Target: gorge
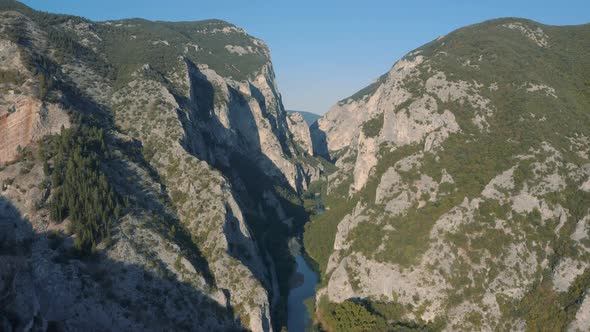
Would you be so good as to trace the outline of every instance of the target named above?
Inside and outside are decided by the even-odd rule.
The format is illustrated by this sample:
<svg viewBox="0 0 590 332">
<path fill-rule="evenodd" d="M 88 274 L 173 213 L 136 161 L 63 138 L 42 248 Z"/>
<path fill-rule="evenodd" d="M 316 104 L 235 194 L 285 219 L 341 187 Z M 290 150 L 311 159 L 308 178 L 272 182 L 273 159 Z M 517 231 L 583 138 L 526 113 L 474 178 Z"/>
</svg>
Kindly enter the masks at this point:
<svg viewBox="0 0 590 332">
<path fill-rule="evenodd" d="M 322 117 L 284 109 L 267 44 L 226 21 L 171 22 L 128 19 L 97 22 L 80 17 L 40 12 L 15 1 L 0 1 L 0 331 L 163 331 L 480 331 L 517 330 L 588 331 L 590 322 L 590 25 L 551 26 L 520 18 L 495 19 L 459 29 L 409 52 L 373 83 L 337 103 Z"/>
</svg>

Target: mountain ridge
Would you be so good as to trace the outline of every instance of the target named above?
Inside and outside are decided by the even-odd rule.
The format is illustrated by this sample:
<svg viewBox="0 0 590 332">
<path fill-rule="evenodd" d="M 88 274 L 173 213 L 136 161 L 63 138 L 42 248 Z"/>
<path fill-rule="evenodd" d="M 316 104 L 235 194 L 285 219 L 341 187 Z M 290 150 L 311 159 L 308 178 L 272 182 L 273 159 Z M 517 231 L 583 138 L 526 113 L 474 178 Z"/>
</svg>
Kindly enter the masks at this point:
<svg viewBox="0 0 590 332">
<path fill-rule="evenodd" d="M 170 22 L 130 19 L 96 22 L 73 16 L 42 13 L 14 1 L 1 1 L 0 10 L 0 330 L 179 330 L 280 331 L 286 326 L 287 298 L 296 266 L 288 244 L 300 238 L 321 279 L 312 307 L 318 331 L 396 330 L 400 331 L 586 330 L 590 329 L 590 100 L 590 25 L 555 27 L 523 19 L 501 18 L 461 28 L 409 52 L 373 83 L 335 104 L 329 112 L 310 124 L 303 113 L 284 110 L 267 44 L 225 21 Z"/>
<path fill-rule="evenodd" d="M 327 212 L 312 217 L 304 236 L 306 250 L 319 265 L 322 282 L 316 296 L 316 314 L 325 329 L 345 330 L 358 320 L 377 330 L 392 324 L 438 330 L 553 329 L 588 329 L 588 300 L 577 291 L 589 287 L 586 248 L 571 235 L 584 227 L 590 203 L 584 184 L 588 178 L 589 96 L 589 25 L 553 27 L 526 20 L 503 18 L 461 28 L 422 46 L 400 59 L 382 79 L 336 105 L 311 128 L 315 153 L 330 158 L 338 169 L 319 185 Z M 571 300 L 579 306 L 563 309 Z M 573 249 L 561 252 L 562 245 Z M 542 315 L 550 310 L 552 318 Z"/>
<path fill-rule="evenodd" d="M 238 28 L 215 20 L 196 23 L 157 23 L 145 21 L 94 22 L 73 16 L 41 13 L 14 1 L 0 2 L 0 90 L 0 138 L 0 183 L 1 201 L 0 237 L 14 240 L 13 247 L 0 247 L 1 287 L 5 299 L 0 307 L 0 325 L 17 330 L 29 325 L 39 328 L 105 330 L 188 330 L 192 329 L 274 331 L 285 325 L 288 282 L 295 265 L 288 249 L 288 239 L 299 234 L 307 214 L 298 196 L 319 173 L 312 157 L 294 141 L 276 83 L 267 45 Z M 12 289 L 3 280 L 15 280 L 22 276 Z M 58 302 L 67 306 L 46 306 Z"/>
</svg>

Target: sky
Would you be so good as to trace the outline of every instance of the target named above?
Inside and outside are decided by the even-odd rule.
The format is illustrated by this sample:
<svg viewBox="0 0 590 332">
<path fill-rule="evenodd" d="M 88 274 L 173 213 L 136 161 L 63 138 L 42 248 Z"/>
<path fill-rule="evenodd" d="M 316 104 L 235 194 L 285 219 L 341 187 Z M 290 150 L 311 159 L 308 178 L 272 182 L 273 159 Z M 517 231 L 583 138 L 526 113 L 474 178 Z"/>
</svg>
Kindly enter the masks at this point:
<svg viewBox="0 0 590 332">
<path fill-rule="evenodd" d="M 188 21 L 214 18 L 226 20 L 243 28 L 250 34 L 265 41 L 270 47 L 277 81 L 286 109 L 307 111 L 322 114 L 338 101 L 353 94 L 390 69 L 392 65 L 406 53 L 438 37 L 463 26 L 498 17 L 525 17 L 545 24 L 556 25 L 568 25 L 590 23 L 590 0 L 566 0 L 556 1 L 534 0 L 424 0 L 420 1 L 376 0 L 339 1 L 327 0 L 266 1 L 258 0 L 168 0 L 164 1 L 148 0 L 24 0 L 26 4 L 36 9 L 50 12 L 72 14 L 98 21 L 136 17 L 154 20 L 177 21 Z"/>
</svg>

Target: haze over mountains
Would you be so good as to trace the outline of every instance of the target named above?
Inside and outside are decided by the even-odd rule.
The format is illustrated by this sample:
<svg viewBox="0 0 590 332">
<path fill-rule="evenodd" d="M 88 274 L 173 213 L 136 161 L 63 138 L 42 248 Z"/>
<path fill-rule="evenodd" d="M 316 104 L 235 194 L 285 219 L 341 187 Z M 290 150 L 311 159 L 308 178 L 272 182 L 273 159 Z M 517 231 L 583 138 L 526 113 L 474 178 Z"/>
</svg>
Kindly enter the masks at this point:
<svg viewBox="0 0 590 332">
<path fill-rule="evenodd" d="M 294 253 L 301 242 L 321 281 L 310 305 L 315 330 L 358 331 L 590 330 L 590 322 L 590 130 L 590 25 L 559 27 L 516 18 L 496 19 L 460 29 L 410 52 L 370 86 L 337 103 L 323 116 L 284 109 L 266 44 L 230 23 L 217 20 L 169 23 L 136 19 L 94 22 L 79 17 L 41 13 L 11 0 L 0 2 L 0 286 L 0 331 L 126 330 L 279 331 L 286 329 L 288 291 L 296 282 Z"/>
</svg>

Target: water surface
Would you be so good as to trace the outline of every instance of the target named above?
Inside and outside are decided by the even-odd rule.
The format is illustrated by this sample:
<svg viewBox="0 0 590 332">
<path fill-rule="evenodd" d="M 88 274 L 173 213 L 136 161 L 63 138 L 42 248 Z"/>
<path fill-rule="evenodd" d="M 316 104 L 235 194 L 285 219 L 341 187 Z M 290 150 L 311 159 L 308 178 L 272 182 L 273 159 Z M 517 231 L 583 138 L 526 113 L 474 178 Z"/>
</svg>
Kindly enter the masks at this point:
<svg viewBox="0 0 590 332">
<path fill-rule="evenodd" d="M 314 271 L 308 266 L 301 253 L 294 257 L 297 264 L 297 272 L 303 275 L 304 279 L 303 283 L 299 286 L 290 290 L 288 298 L 288 319 L 287 326 L 289 332 L 303 332 L 311 328 L 312 324 L 308 310 L 304 303 L 305 300 L 311 297 L 315 296 L 315 287 L 318 282 L 318 277 Z"/>
</svg>

